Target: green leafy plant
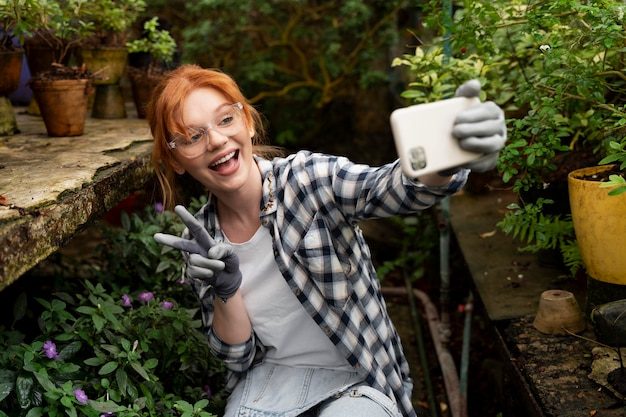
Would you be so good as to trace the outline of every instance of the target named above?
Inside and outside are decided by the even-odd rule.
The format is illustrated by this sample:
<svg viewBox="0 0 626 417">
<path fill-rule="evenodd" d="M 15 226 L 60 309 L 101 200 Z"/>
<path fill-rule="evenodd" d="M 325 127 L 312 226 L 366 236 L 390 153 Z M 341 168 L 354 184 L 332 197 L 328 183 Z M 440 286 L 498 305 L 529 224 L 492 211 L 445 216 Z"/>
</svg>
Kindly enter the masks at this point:
<svg viewBox="0 0 626 417">
<path fill-rule="evenodd" d="M 32 31 L 36 29 L 36 18 L 39 14 L 40 1 L 34 0 L 0 0 L 0 50 L 12 50 L 21 45 L 25 36 L 29 35 Z M 14 45 L 14 39 L 18 39 L 18 45 Z"/>
<path fill-rule="evenodd" d="M 32 41 L 45 45 L 53 51 L 54 61 L 57 65 L 67 62 L 71 49 L 77 47 L 94 33 L 94 24 L 90 21 L 87 13 L 89 5 L 89 0 L 51 0 L 38 2 L 39 5 L 33 18 L 32 25 L 36 27 L 31 36 Z"/>
<path fill-rule="evenodd" d="M 192 405 L 192 404 L 182 400 L 178 400 L 174 405 L 175 408 L 181 412 L 181 417 L 211 417 L 211 414 L 203 410 L 209 402 L 206 400 L 201 400 Z"/>
<path fill-rule="evenodd" d="M 626 140 L 622 143 L 615 141 L 611 141 L 609 154 L 598 163 L 603 164 L 619 164 L 617 168 L 621 171 L 626 170 Z M 599 186 L 606 188 L 611 188 L 608 195 L 618 195 L 626 192 L 626 180 L 624 175 L 613 174 L 609 176 L 609 181 L 602 182 Z"/>
<path fill-rule="evenodd" d="M 625 105 L 626 79 L 623 74 L 624 59 L 623 50 L 626 40 L 624 29 L 624 3 L 616 0 L 598 0 L 590 2 L 575 0 L 563 0 L 556 2 L 509 0 L 459 2 L 450 25 L 444 26 L 446 19 L 440 2 L 430 1 L 424 5 L 424 29 L 417 38 L 427 40 L 418 47 L 414 56 L 403 56 L 393 62 L 409 69 L 411 85 L 403 96 L 418 102 L 451 96 L 454 87 L 468 78 L 478 78 L 485 88 L 486 96 L 505 109 L 508 125 L 508 144 L 499 156 L 498 167 L 503 182 L 520 195 L 520 210 L 529 203 L 528 212 L 534 212 L 537 208 L 533 195 L 545 196 L 546 192 L 566 185 L 567 174 L 574 169 L 595 164 L 612 151 L 609 142 L 622 142 L 626 127 L 626 109 Z M 545 213 L 540 222 L 545 229 L 553 221 L 552 231 L 561 230 L 566 213 L 560 217 Z M 537 217 L 526 216 L 516 220 L 520 228 L 526 220 L 526 231 L 535 230 Z M 576 238 L 561 236 L 559 241 L 569 248 Z M 622 180 L 617 176 L 606 186 L 619 185 Z M 527 235 L 541 240 L 546 236 L 540 232 Z M 563 253 L 573 253 L 560 244 Z M 547 242 L 525 242 L 541 246 Z"/>
<path fill-rule="evenodd" d="M 582 261 L 576 243 L 571 215 L 549 215 L 544 213 L 544 205 L 554 204 L 552 200 L 540 198 L 535 202 L 521 205 L 516 203 L 511 204 L 507 207 L 510 211 L 506 213 L 503 219 L 496 224 L 504 233 L 517 239 L 525 244 L 520 250 L 535 253 L 545 250 L 559 250 L 564 262 L 573 276 L 582 265 Z"/>
<path fill-rule="evenodd" d="M 125 46 L 129 31 L 144 10 L 145 10 L 146 4 L 144 0 L 92 0 L 86 4 L 86 19 L 93 24 L 94 30 L 93 36 L 84 43 L 92 43 L 95 46 Z"/>
<path fill-rule="evenodd" d="M 107 264 L 102 267 L 108 274 L 112 274 L 117 277 L 116 284 L 127 284 L 139 280 L 146 283 L 153 283 L 155 272 L 166 279 L 162 281 L 167 285 L 180 277 L 181 259 L 179 251 L 159 245 L 153 238 L 154 233 L 160 232 L 179 235 L 184 228 L 177 215 L 170 211 L 157 211 L 152 207 L 146 207 L 143 212 L 130 214 L 122 212 L 121 217 L 121 228 L 112 228 L 105 226 L 102 230 L 105 239 L 99 250 L 105 255 L 113 251 L 119 251 L 121 256 L 113 257 L 107 257 Z"/>
<path fill-rule="evenodd" d="M 496 93 L 490 88 L 495 84 L 487 82 L 488 76 L 493 72 L 497 72 L 497 65 L 489 65 L 475 54 L 461 58 L 445 55 L 443 46 L 437 45 L 430 47 L 417 46 L 413 54 L 407 54 L 394 58 L 391 65 L 405 71 L 404 75 L 407 79 L 407 88 L 400 95 L 413 104 L 427 103 L 452 97 L 457 87 L 469 79 L 479 79 L 482 83 L 484 88 L 481 92 L 483 98 L 487 96 L 491 97 Z"/>
<path fill-rule="evenodd" d="M 169 416 L 192 415 L 200 417 L 214 416 L 223 410 L 225 398 L 223 392 L 225 369 L 211 355 L 197 315 L 196 300 L 191 301 L 179 291 L 167 291 L 166 285 L 181 287 L 190 295 L 190 289 L 183 284 L 171 282 L 165 270 L 157 272 L 155 261 L 151 280 L 136 280 L 125 287 L 115 282 L 117 270 L 104 273 L 95 267 L 90 278 L 60 280 L 53 298 L 35 298 L 40 307 L 35 325 L 26 316 L 26 312 L 37 310 L 36 306 L 29 306 L 27 296 L 18 297 L 15 304 L 13 321 L 10 327 L 0 327 L 0 416 L 99 416 L 103 414 L 121 416 Z M 121 258 L 123 253 L 139 256 L 148 251 L 147 245 L 135 246 L 141 239 L 134 237 L 126 241 L 118 240 L 106 246 L 102 253 L 105 258 Z M 167 212 L 157 212 L 151 207 L 141 225 L 148 228 L 155 223 L 167 226 L 169 231 L 180 230 Z M 134 248 L 130 251 L 125 248 L 126 244 Z M 194 403 L 190 410 L 186 405 Z"/>
<path fill-rule="evenodd" d="M 390 80 L 387 64 L 387 52 L 399 42 L 398 18 L 415 12 L 410 9 L 419 3 L 413 0 L 351 0 L 339 2 L 299 1 L 260 2 L 252 0 L 239 1 L 213 0 L 180 4 L 186 12 L 169 15 L 173 25 L 181 28 L 182 60 L 208 67 L 221 68 L 236 79 L 252 103 L 262 105 L 270 122 L 272 141 L 281 146 L 306 145 L 309 141 L 314 145 L 319 144 L 321 136 L 328 132 L 331 119 L 344 118 L 338 122 L 345 130 L 358 127 L 350 119 L 350 109 L 338 114 L 333 106 L 344 105 L 352 110 L 365 105 L 363 95 L 377 87 L 386 90 Z M 374 125 L 370 122 L 362 127 L 371 131 Z M 381 113 L 382 100 L 376 106 Z M 167 7 L 162 7 L 163 12 L 167 12 Z"/>
<path fill-rule="evenodd" d="M 143 52 L 149 54 L 152 59 L 148 68 L 148 73 L 154 73 L 159 66 L 166 66 L 172 62 L 176 49 L 176 42 L 168 31 L 164 29 L 159 29 L 158 17 L 154 17 L 144 23 L 144 36 L 138 39 L 128 42 L 126 45 L 131 53 Z"/>
</svg>

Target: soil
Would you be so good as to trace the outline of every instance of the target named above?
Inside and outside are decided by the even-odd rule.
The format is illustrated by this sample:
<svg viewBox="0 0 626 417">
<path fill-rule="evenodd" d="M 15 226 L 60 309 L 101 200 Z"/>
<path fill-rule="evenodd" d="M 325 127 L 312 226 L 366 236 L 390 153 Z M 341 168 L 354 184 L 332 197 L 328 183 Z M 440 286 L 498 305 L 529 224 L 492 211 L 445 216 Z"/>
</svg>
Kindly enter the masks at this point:
<svg viewBox="0 0 626 417">
<path fill-rule="evenodd" d="M 567 177 L 570 172 L 577 169 L 597 165 L 599 158 L 590 150 L 579 149 L 557 155 L 554 159 L 554 164 L 558 167 L 555 171 L 546 175 L 545 180 L 546 183 L 551 184 L 549 183 L 567 182 Z"/>
<path fill-rule="evenodd" d="M 577 178 L 588 181 L 592 181 L 605 182 L 609 181 L 609 177 L 612 175 L 623 175 L 624 171 L 617 168 L 615 165 L 612 169 L 608 169 L 605 171 L 594 173 L 596 174 L 578 176 Z"/>
<path fill-rule="evenodd" d="M 60 80 L 83 79 L 91 79 L 94 77 L 84 64 L 80 66 L 67 66 L 56 63 L 52 63 L 50 69 L 39 73 L 33 76 L 32 80 L 41 80 L 45 81 L 50 80 Z"/>
</svg>

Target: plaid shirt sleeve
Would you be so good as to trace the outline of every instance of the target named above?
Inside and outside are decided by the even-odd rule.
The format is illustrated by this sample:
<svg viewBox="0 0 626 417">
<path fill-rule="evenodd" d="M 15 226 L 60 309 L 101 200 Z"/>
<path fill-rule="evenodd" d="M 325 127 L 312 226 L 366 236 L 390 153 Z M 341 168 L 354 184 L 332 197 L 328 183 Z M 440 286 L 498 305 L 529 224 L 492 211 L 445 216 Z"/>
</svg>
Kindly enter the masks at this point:
<svg viewBox="0 0 626 417">
<path fill-rule="evenodd" d="M 468 170 L 460 170 L 447 185 L 438 187 L 429 187 L 416 180 L 409 179 L 402 172 L 398 160 L 380 167 L 372 167 L 351 162 L 348 158 L 301 152 L 294 157 L 292 166 L 295 171 L 299 171 L 298 180 L 305 178 L 304 184 L 309 192 L 316 196 L 319 204 L 325 206 L 334 203 L 344 216 L 353 221 L 369 218 L 384 217 L 409 213 L 425 209 L 433 205 L 441 198 L 456 192 L 464 185 L 468 174 Z"/>
</svg>

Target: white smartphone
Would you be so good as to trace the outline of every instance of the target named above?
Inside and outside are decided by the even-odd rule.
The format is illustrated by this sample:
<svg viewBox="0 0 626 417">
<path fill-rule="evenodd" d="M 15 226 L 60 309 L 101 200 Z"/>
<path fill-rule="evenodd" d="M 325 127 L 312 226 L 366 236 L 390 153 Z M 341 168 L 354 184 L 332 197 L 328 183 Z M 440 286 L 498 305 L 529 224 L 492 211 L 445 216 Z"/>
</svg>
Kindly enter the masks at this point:
<svg viewBox="0 0 626 417">
<path fill-rule="evenodd" d="M 456 138 L 452 137 L 452 129 L 455 118 L 459 112 L 479 103 L 479 98 L 457 97 L 430 103 L 414 105 L 394 110 L 390 116 L 391 129 L 403 172 L 412 179 L 421 175 L 437 172 L 462 165 L 481 157 L 483 154 L 471 152 L 461 149 Z"/>
</svg>

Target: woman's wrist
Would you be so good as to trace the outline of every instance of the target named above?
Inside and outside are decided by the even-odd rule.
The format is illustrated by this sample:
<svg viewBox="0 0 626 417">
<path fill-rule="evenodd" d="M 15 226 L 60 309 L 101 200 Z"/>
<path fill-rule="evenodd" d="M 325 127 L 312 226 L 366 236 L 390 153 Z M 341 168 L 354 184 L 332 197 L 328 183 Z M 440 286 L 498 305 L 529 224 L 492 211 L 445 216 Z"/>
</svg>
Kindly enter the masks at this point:
<svg viewBox="0 0 626 417">
<path fill-rule="evenodd" d="M 434 173 L 432 174 L 428 174 L 420 176 L 416 179 L 425 186 L 434 187 L 440 187 L 449 184 L 453 177 L 453 175 L 448 176 L 446 175 L 441 175 L 438 173 Z"/>
</svg>

